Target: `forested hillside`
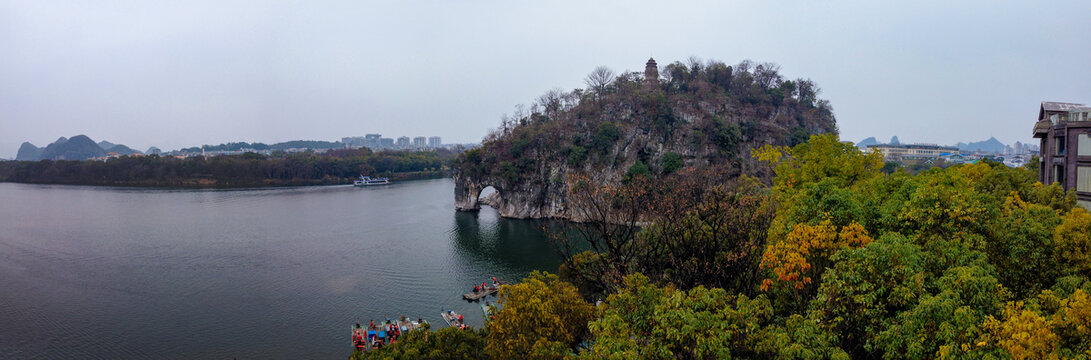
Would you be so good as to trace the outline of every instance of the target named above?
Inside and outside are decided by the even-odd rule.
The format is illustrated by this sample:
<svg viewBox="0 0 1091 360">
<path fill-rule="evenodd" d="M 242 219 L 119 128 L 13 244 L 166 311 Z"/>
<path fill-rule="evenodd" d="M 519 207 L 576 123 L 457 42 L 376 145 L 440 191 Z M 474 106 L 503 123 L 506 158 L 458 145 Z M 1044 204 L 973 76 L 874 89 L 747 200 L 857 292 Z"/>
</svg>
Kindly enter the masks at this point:
<svg viewBox="0 0 1091 360">
<path fill-rule="evenodd" d="M 622 209 L 650 205 L 659 215 L 650 225 L 637 229 L 625 224 L 565 223 L 554 233 L 566 260 L 558 275 L 537 274 L 500 290 L 499 311 L 485 329 L 475 332 L 445 329 L 430 337 L 425 333 L 413 333 L 404 342 L 357 357 L 381 359 L 573 359 L 1087 359 L 1091 345 L 1091 213 L 1075 204 L 1074 194 L 1036 182 L 1037 168 L 1013 168 L 989 162 L 932 169 L 915 175 L 905 172 L 883 173 L 880 154 L 864 152 L 832 135 L 817 135 L 792 148 L 765 146 L 752 152 L 774 175 L 770 186 L 745 177 L 730 183 L 708 180 L 701 171 L 687 170 L 685 185 L 642 183 L 643 174 L 620 186 L 587 184 L 587 199 L 598 206 Z M 580 249 L 563 246 L 574 236 L 588 243 Z"/>
<path fill-rule="evenodd" d="M 481 188 L 492 185 L 500 192 L 501 215 L 526 218 L 553 217 L 572 218 L 567 191 L 569 181 L 586 176 L 598 183 L 618 183 L 635 174 L 669 175 L 683 168 L 716 165 L 727 179 L 745 173 L 769 178 L 749 155 L 751 148 L 765 144 L 794 145 L 805 141 L 810 134 L 836 133 L 834 114 L 828 102 L 818 98 L 819 88 L 808 79 L 784 80 L 776 64 L 744 62 L 730 66 L 720 62 L 691 60 L 664 66 L 658 78 L 654 73 L 625 73 L 615 76 L 609 69 L 599 68 L 587 77 L 587 88 L 567 92 L 556 90 L 545 93 L 530 107 L 520 107 L 486 138 L 482 147 L 463 154 L 457 167 L 456 204 L 461 209 L 477 209 L 476 197 Z"/>
</svg>

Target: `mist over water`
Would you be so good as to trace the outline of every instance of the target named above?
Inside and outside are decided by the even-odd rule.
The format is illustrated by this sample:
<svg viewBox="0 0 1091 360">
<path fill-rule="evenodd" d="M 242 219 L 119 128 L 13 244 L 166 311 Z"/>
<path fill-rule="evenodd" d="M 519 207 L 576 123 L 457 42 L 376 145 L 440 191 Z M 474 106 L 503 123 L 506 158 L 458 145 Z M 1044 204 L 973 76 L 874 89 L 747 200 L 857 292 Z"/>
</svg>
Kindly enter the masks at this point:
<svg viewBox="0 0 1091 360">
<path fill-rule="evenodd" d="M 470 325 L 481 326 L 481 308 L 461 299 L 461 293 L 493 276 L 515 282 L 534 270 L 556 271 L 559 260 L 535 221 L 502 219 L 489 206 L 474 214 L 454 211 L 452 180 L 438 179 L 359 189 L 348 186 L 234 190 L 165 190 L 0 184 L 0 338 L 0 358 L 344 358 L 351 354 L 350 324 L 399 316 L 422 317 L 436 328 L 444 326 L 438 312 L 448 308 L 463 313 Z"/>
</svg>

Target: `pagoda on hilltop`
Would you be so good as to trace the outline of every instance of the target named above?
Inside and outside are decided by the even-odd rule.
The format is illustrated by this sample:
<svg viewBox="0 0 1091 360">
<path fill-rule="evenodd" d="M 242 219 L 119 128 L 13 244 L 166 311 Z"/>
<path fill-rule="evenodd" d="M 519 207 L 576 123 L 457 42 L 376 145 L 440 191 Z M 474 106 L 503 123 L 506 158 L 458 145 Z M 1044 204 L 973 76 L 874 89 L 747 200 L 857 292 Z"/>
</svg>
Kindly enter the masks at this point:
<svg viewBox="0 0 1091 360">
<path fill-rule="evenodd" d="M 644 73 L 644 81 L 645 87 L 654 88 L 658 86 L 659 82 L 659 78 L 657 64 L 653 57 L 648 59 Z"/>
</svg>

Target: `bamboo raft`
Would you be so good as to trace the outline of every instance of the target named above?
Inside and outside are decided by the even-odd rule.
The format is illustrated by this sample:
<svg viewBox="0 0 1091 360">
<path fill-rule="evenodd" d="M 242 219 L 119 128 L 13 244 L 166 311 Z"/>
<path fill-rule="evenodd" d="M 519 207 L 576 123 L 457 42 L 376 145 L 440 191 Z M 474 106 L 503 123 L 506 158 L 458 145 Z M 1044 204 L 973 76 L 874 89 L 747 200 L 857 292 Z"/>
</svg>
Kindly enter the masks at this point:
<svg viewBox="0 0 1091 360">
<path fill-rule="evenodd" d="M 451 310 L 446 310 L 448 311 L 441 312 L 441 316 L 448 325 L 452 327 L 465 328 L 467 327 L 464 322 L 459 320 L 459 314 Z"/>
<path fill-rule="evenodd" d="M 371 350 L 383 345 L 395 343 L 394 337 L 400 333 L 402 336 L 410 331 L 421 328 L 423 324 L 428 323 L 423 320 L 417 321 L 410 320 L 403 316 L 400 320 L 392 320 L 388 319 L 373 326 L 368 325 L 360 326 L 350 326 L 353 340 L 353 344 L 357 349 L 364 350 Z M 389 330 L 391 325 L 396 326 L 396 332 L 391 334 Z M 357 343 L 357 336 L 362 337 L 362 343 Z"/>
<path fill-rule="evenodd" d="M 463 298 L 470 301 L 475 301 L 497 292 L 499 287 L 495 286 L 490 286 L 483 290 L 480 290 L 476 292 L 472 292 L 463 294 Z"/>
</svg>

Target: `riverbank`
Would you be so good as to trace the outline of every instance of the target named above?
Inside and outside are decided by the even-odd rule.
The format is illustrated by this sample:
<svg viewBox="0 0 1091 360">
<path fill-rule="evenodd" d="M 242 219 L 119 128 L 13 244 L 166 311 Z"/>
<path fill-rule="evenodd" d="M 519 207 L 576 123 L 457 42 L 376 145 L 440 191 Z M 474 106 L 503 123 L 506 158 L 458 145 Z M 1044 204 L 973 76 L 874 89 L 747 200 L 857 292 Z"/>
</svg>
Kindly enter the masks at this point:
<svg viewBox="0 0 1091 360">
<path fill-rule="evenodd" d="M 261 181 L 222 181 L 212 178 L 194 177 L 196 178 L 177 179 L 166 181 L 144 180 L 120 181 L 66 181 L 66 179 L 57 179 L 50 181 L 10 181 L 0 180 L 0 182 L 46 185 L 70 185 L 116 187 L 151 188 L 185 188 L 200 189 L 204 188 L 219 189 L 281 187 L 344 185 L 352 184 L 356 178 L 291 179 L 287 180 L 273 179 L 265 179 Z M 386 177 L 394 181 L 400 181 L 434 179 L 449 177 L 446 171 L 419 171 L 415 172 L 395 173 L 376 175 L 380 177 Z"/>
</svg>

